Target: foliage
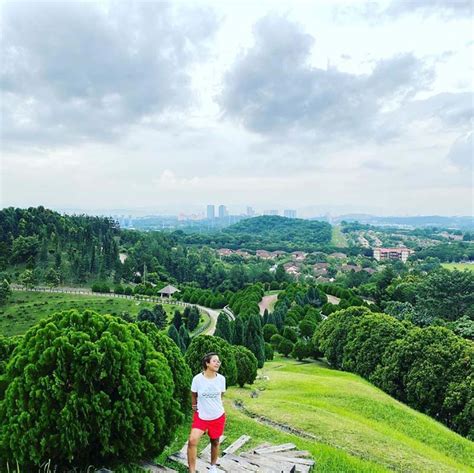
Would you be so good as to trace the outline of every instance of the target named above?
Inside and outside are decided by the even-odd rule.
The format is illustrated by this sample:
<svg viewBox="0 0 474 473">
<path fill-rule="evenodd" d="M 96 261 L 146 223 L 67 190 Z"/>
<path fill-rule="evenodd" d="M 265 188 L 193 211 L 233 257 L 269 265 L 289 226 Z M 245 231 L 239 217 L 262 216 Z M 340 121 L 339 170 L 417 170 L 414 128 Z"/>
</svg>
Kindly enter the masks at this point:
<svg viewBox="0 0 474 473">
<path fill-rule="evenodd" d="M 218 336 L 232 344 L 233 338 L 232 327 L 228 316 L 225 312 L 221 312 L 218 317 L 214 334 L 214 336 Z"/>
<path fill-rule="evenodd" d="M 233 347 L 237 368 L 237 384 L 242 387 L 246 384 L 253 384 L 256 378 L 257 374 L 257 366 L 258 362 L 256 357 L 251 351 L 246 348 L 242 346 L 235 346 Z"/>
<path fill-rule="evenodd" d="M 145 308 L 141 310 L 138 314 L 137 319 L 139 321 L 148 321 L 153 323 L 160 329 L 164 328 L 167 324 L 167 315 L 162 305 L 157 303 L 151 310 Z"/>
<path fill-rule="evenodd" d="M 191 370 L 192 374 L 199 374 L 202 370 L 201 362 L 205 354 L 212 352 L 217 352 L 222 363 L 220 370 L 221 374 L 226 377 L 226 382 L 228 386 L 235 385 L 237 381 L 237 369 L 235 357 L 232 346 L 222 338 L 205 335 L 200 335 L 193 338 L 185 355 L 185 360 Z"/>
<path fill-rule="evenodd" d="M 293 350 L 294 344 L 289 340 L 285 338 L 283 338 L 277 347 L 277 351 L 282 354 L 286 357 L 288 357 Z"/>
<path fill-rule="evenodd" d="M 28 331 L 15 351 L 4 375 L 0 392 L 0 456 L 12 463 L 17 460 L 24 468 L 36 466 L 49 459 L 59 466 L 107 465 L 119 460 L 127 462 L 157 455 L 170 440 L 181 417 L 178 404 L 173 398 L 174 385 L 171 371 L 164 356 L 154 350 L 148 338 L 133 324 L 128 324 L 115 317 L 99 315 L 90 311 L 72 311 L 53 314 Z"/>
<path fill-rule="evenodd" d="M 10 285 L 6 279 L 4 279 L 0 284 L 0 306 L 6 304 L 12 293 L 10 286 Z"/>
<path fill-rule="evenodd" d="M 264 342 L 260 318 L 260 315 L 254 315 L 256 314 L 250 316 L 246 325 L 245 329 L 245 333 L 244 346 L 246 347 L 254 354 L 258 361 L 258 367 L 261 368 L 263 367 L 265 360 Z"/>
<path fill-rule="evenodd" d="M 172 373 L 174 384 L 174 397 L 179 403 L 183 412 L 190 408 L 190 398 L 189 393 L 192 377 L 190 369 L 186 363 L 177 345 L 167 336 L 162 332 L 157 329 L 156 325 L 149 322 L 138 322 L 138 327 L 149 339 L 156 351 L 163 354 L 167 361 Z"/>
</svg>

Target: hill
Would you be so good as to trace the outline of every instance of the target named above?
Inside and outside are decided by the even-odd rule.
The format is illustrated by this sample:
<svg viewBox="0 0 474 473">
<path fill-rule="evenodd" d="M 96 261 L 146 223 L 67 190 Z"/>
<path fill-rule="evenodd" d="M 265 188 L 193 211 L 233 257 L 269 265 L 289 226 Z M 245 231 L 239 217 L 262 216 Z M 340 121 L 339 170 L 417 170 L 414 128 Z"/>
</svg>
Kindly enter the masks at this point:
<svg viewBox="0 0 474 473">
<path fill-rule="evenodd" d="M 255 444 L 270 440 L 274 442 L 293 441 L 299 448 L 309 450 L 317 461 L 316 471 L 374 471 L 463 472 L 474 471 L 474 443 L 454 433 L 441 424 L 395 400 L 358 376 L 345 372 L 332 370 L 322 363 L 301 363 L 280 357 L 271 362 L 267 362 L 260 374 L 269 378 L 257 380 L 256 385 L 248 388 L 230 388 L 225 395 L 228 420 L 228 442 L 233 442 L 241 433 L 251 435 Z M 311 440 L 279 431 L 262 423 L 262 419 L 267 422 L 271 421 L 295 428 L 316 440 Z M 245 406 L 245 412 L 235 406 L 236 400 Z M 249 414 L 258 416 L 259 420 L 252 419 Z M 249 395 L 254 391 L 258 393 L 257 397 Z"/>
<path fill-rule="evenodd" d="M 332 232 L 331 225 L 325 222 L 313 221 L 298 219 L 293 219 L 277 216 L 262 216 L 241 221 L 225 229 L 220 233 L 235 236 L 240 235 L 248 237 L 249 243 L 248 247 L 254 249 L 258 248 L 277 249 L 284 249 L 284 247 L 292 247 L 300 249 L 316 247 L 329 244 L 332 237 Z"/>
</svg>

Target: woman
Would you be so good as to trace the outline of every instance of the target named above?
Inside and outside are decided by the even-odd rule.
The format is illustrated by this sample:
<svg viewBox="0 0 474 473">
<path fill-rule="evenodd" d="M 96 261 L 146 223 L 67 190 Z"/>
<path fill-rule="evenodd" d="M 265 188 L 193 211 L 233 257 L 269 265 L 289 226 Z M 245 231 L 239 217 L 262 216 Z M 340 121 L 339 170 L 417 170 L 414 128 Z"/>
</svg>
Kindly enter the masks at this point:
<svg viewBox="0 0 474 473">
<path fill-rule="evenodd" d="M 225 377 L 217 373 L 222 363 L 217 354 L 212 352 L 205 355 L 202 360 L 202 367 L 203 371 L 194 377 L 191 385 L 192 407 L 194 411 L 193 421 L 187 448 L 189 472 L 195 473 L 196 467 L 197 446 L 201 437 L 207 431 L 211 444 L 211 465 L 210 472 L 218 472 L 216 465 L 219 451 L 219 438 L 223 433 L 226 419 L 222 399 L 223 394 L 226 389 L 226 384 Z"/>
</svg>

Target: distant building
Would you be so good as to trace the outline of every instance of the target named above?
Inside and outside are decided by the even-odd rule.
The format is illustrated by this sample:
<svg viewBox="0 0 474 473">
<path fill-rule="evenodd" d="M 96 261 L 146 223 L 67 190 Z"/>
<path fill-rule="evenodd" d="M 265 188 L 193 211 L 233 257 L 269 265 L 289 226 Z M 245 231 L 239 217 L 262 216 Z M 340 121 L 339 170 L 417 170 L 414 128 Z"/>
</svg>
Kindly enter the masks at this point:
<svg viewBox="0 0 474 473">
<path fill-rule="evenodd" d="M 398 259 L 405 263 L 410 255 L 414 252 L 407 248 L 402 247 L 398 248 L 374 248 L 373 252 L 373 256 L 377 261 L 386 260 L 394 260 Z"/>
<path fill-rule="evenodd" d="M 255 214 L 255 212 L 253 208 L 249 206 L 250 207 L 247 207 L 246 211 L 246 215 L 250 217 L 254 216 Z"/>
<path fill-rule="evenodd" d="M 227 210 L 225 205 L 219 205 L 218 210 L 218 217 L 221 219 L 225 218 L 228 214 Z"/>
<path fill-rule="evenodd" d="M 289 218 L 296 218 L 296 210 L 289 209 L 285 209 L 284 212 L 284 217 Z"/>
<path fill-rule="evenodd" d="M 157 292 L 159 293 L 161 297 L 171 297 L 174 293 L 179 292 L 181 291 L 175 287 L 171 285 L 168 285 L 159 291 Z"/>
<path fill-rule="evenodd" d="M 300 251 L 295 251 L 291 253 L 293 259 L 297 261 L 302 261 L 306 259 L 307 253 Z"/>
<path fill-rule="evenodd" d="M 264 215 L 279 215 L 279 211 L 276 209 L 272 209 L 268 210 L 264 210 Z"/>
<path fill-rule="evenodd" d="M 207 219 L 211 220 L 215 218 L 215 206 L 213 205 L 207 205 Z"/>
</svg>

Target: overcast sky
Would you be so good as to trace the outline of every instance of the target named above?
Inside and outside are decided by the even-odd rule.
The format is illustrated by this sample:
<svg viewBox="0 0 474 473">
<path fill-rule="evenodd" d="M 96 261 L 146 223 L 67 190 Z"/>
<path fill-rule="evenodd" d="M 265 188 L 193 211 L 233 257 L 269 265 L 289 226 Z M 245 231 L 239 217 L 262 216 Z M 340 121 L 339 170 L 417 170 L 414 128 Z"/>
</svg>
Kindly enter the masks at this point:
<svg viewBox="0 0 474 473">
<path fill-rule="evenodd" d="M 330 213 L 365 212 L 383 215 L 471 215 L 473 211 L 473 149 L 474 71 L 473 2 L 469 0 L 396 0 L 383 2 L 345 1 L 215 1 L 172 2 L 1 2 L 1 183 L 0 206 L 44 206 L 57 209 L 140 209 L 165 213 L 200 211 L 207 203 L 225 204 L 235 213 L 244 209 L 297 208 L 301 217 Z"/>
</svg>

